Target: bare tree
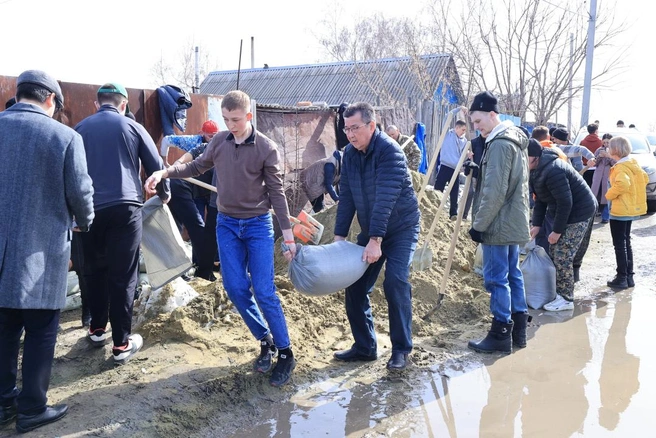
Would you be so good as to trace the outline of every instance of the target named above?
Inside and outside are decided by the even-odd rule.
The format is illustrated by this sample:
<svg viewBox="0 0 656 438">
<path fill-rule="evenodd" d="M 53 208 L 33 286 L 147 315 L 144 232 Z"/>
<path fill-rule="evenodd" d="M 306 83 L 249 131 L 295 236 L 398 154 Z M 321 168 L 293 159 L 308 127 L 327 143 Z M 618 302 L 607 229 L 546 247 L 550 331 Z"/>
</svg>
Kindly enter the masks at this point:
<svg viewBox="0 0 656 438">
<path fill-rule="evenodd" d="M 408 73 L 409 81 L 420 89 L 424 99 L 431 99 L 441 80 L 436 80 L 427 71 L 421 55 L 434 53 L 433 40 L 426 26 L 417 26 L 416 22 L 407 18 L 389 18 L 380 13 L 376 13 L 361 19 L 350 26 L 341 24 L 339 16 L 335 13 L 322 22 L 321 32 L 316 37 L 331 60 L 343 62 L 355 62 L 355 71 L 359 82 L 375 93 L 378 98 L 377 105 L 399 105 L 407 102 L 398 102 L 396 96 L 400 96 L 399 90 L 393 89 L 386 77 L 389 67 L 390 58 L 401 58 L 399 62 L 393 67 L 402 69 Z"/>
<path fill-rule="evenodd" d="M 588 14 L 585 3 L 577 4 L 560 0 L 465 0 L 456 4 L 451 0 L 433 0 L 431 7 L 433 18 L 433 33 L 445 49 L 454 55 L 467 98 L 481 90 L 491 90 L 498 94 L 502 111 L 520 117 L 524 122 L 529 112 L 538 124 L 544 124 L 568 102 L 571 77 L 573 96 L 579 94 L 583 88 L 582 75 L 585 64 Z M 613 5 L 601 5 L 597 14 L 595 50 L 607 48 L 623 31 L 623 24 L 614 22 Z M 614 56 L 601 68 L 597 68 L 593 83 L 598 88 L 608 85 L 614 74 L 621 68 L 622 52 L 615 52 Z"/>
<path fill-rule="evenodd" d="M 162 54 L 159 60 L 151 67 L 151 75 L 157 86 L 168 84 L 175 85 L 189 92 L 193 92 L 195 85 L 195 47 L 198 45 L 190 41 L 185 46 L 172 56 Z M 211 70 L 218 70 L 218 64 L 212 61 L 210 54 L 202 51 L 202 47 L 200 47 L 199 66 L 199 74 L 200 82 Z"/>
</svg>

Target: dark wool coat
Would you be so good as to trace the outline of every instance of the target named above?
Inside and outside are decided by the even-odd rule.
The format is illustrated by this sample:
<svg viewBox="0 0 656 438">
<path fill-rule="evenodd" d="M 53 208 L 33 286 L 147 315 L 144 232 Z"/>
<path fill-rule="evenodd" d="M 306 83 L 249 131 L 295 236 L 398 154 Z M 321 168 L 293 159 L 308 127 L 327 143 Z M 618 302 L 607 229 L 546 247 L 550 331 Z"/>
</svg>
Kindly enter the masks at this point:
<svg viewBox="0 0 656 438">
<path fill-rule="evenodd" d="M 535 203 L 532 224 L 536 226 L 542 226 L 547 208 L 554 213 L 553 232 L 560 234 L 564 232 L 567 225 L 589 220 L 596 213 L 597 203 L 592 192 L 583 178 L 570 164 L 560 160 L 557 152 L 547 148 L 543 148 L 538 167 L 531 172 L 531 181 L 535 196 Z"/>
<path fill-rule="evenodd" d="M 335 235 L 347 237 L 353 217 L 356 213 L 362 231 L 358 238 L 359 245 L 365 245 L 370 237 L 384 237 L 401 229 L 414 228 L 419 223 L 420 215 L 416 196 L 404 154 L 397 142 L 390 137 L 376 129 L 365 153 L 359 151 L 350 144 L 346 147 L 342 161 L 342 170 L 340 182 L 340 199 L 338 206 L 335 229 Z"/>
<path fill-rule="evenodd" d="M 88 230 L 94 217 L 92 181 L 88 174 L 82 138 L 75 131 L 51 118 L 38 106 L 25 103 L 18 103 L 0 115 L 0 198 L 0 307 L 19 309 L 61 309 L 65 305 L 73 216 L 81 229 Z"/>
</svg>

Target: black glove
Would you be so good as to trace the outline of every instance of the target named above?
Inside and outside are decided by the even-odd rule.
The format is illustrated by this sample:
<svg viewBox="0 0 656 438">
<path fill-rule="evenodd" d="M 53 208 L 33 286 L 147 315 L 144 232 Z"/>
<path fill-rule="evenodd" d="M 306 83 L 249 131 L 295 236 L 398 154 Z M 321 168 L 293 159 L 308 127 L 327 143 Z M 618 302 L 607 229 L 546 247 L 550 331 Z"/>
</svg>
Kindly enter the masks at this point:
<svg viewBox="0 0 656 438">
<path fill-rule="evenodd" d="M 471 238 L 474 242 L 483 243 L 483 233 L 474 229 L 475 228 L 470 228 L 469 233 L 471 237 Z"/>
<path fill-rule="evenodd" d="M 475 170 L 479 168 L 479 167 L 476 163 L 471 160 L 468 160 L 463 163 L 464 171 L 465 176 L 469 175 L 470 172 L 474 171 L 474 176 L 478 175 L 477 174 Z"/>
</svg>

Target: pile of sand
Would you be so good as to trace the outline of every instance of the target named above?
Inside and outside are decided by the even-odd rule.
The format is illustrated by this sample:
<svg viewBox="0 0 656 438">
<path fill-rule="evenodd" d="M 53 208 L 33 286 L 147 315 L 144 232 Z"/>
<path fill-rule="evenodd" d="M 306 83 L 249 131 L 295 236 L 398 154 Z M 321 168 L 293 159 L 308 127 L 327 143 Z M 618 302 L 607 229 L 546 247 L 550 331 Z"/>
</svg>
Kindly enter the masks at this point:
<svg viewBox="0 0 656 438">
<path fill-rule="evenodd" d="M 413 330 L 416 337 L 434 337 L 437 347 L 447 348 L 454 343 L 463 342 L 457 339 L 469 326 L 489 316 L 489 299 L 483 288 L 482 279 L 472 272 L 476 245 L 468 237 L 468 222 L 462 225 L 443 301 L 438 311 L 427 321 L 421 318 L 438 302 L 438 293 L 454 226 L 444 212 L 430 243 L 433 253 L 433 263 L 429 270 L 411 272 L 410 281 L 413 287 Z M 177 309 L 170 314 L 161 315 L 145 323 L 140 330 L 148 337 L 161 340 L 167 339 L 246 354 L 249 359 L 256 345 L 241 318 L 228 299 L 220 281 L 212 283 L 196 279 L 192 285 L 200 295 L 186 306 Z M 289 326 L 290 336 L 297 355 L 319 358 L 330 357 L 330 352 L 337 347 L 351 346 L 350 330 L 344 309 L 343 292 L 321 297 L 310 297 L 295 291 L 287 275 L 287 265 L 277 243 L 275 258 L 275 281 Z M 386 302 L 382 288 L 383 272 L 371 297 L 377 332 L 381 335 L 388 333 L 388 324 Z M 429 190 L 421 203 L 422 223 L 419 246 L 424 246 L 425 236 L 438 209 L 440 192 Z M 314 216 L 325 228 L 322 243 L 333 242 L 336 207 L 332 207 Z M 359 228 L 355 220 L 348 239 L 354 242 Z M 419 186 L 419 174 L 413 173 L 415 189 Z"/>
</svg>

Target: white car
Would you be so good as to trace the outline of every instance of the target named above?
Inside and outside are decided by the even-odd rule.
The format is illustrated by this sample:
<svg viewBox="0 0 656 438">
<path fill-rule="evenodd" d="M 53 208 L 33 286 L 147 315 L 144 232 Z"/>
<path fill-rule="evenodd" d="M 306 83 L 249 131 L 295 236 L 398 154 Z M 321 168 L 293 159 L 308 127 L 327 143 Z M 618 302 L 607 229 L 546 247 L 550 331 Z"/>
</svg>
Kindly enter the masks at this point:
<svg viewBox="0 0 656 438">
<path fill-rule="evenodd" d="M 647 138 L 650 144 L 651 149 L 654 155 L 656 156 L 656 132 L 650 132 L 646 133 Z"/>
<path fill-rule="evenodd" d="M 626 128 L 613 128 L 609 130 L 603 130 L 600 128 L 597 134 L 601 138 L 604 134 L 609 133 L 614 137 L 619 136 L 625 137 L 631 142 L 632 150 L 631 157 L 636 159 L 636 160 L 649 176 L 649 181 L 646 189 L 647 193 L 647 209 L 648 213 L 652 213 L 656 212 L 656 157 L 652 152 L 647 136 L 643 133 L 634 129 Z M 573 143 L 577 146 L 588 134 L 587 130 L 585 127 L 580 130 Z"/>
</svg>

